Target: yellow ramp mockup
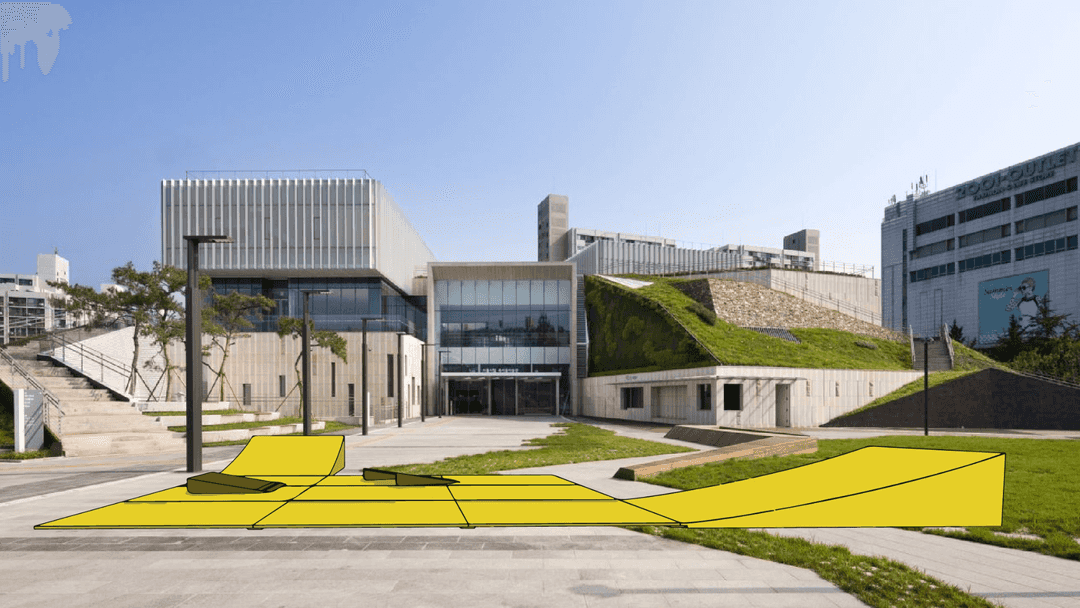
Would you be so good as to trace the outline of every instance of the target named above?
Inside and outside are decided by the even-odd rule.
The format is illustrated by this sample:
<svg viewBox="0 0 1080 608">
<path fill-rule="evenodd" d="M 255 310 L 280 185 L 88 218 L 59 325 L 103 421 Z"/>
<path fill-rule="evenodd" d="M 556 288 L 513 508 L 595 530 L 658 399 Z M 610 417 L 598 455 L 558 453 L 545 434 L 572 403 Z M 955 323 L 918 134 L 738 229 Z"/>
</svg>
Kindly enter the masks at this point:
<svg viewBox="0 0 1080 608">
<path fill-rule="evenodd" d="M 650 525 L 711 528 L 743 527 L 978 526 L 1000 525 L 1004 485 L 1005 454 L 995 453 L 901 448 L 870 447 L 798 468 L 733 483 L 624 501 L 553 475 L 465 475 L 423 476 L 368 469 L 361 475 L 335 475 L 344 468 L 344 438 L 340 436 L 255 437 L 222 473 L 209 473 L 190 478 L 187 484 L 42 524 L 36 529 L 154 528 L 436 527 Z"/>
</svg>

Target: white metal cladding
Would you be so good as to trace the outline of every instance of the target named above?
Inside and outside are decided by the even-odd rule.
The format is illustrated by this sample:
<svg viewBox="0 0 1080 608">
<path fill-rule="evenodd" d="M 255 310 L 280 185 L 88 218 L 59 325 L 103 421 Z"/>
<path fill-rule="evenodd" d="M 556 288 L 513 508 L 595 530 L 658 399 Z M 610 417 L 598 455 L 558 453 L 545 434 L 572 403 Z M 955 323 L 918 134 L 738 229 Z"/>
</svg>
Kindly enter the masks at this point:
<svg viewBox="0 0 1080 608">
<path fill-rule="evenodd" d="M 207 270 L 302 270 L 375 269 L 408 293 L 412 293 L 413 271 L 434 260 L 433 254 L 380 183 L 370 179 L 226 179 L 222 180 L 162 180 L 162 263 L 186 268 L 185 234 L 226 234 L 235 240 L 230 244 L 206 244 L 201 248 L 200 266 Z"/>
<path fill-rule="evenodd" d="M 741 255 L 735 252 L 666 247 L 643 243 L 612 242 L 601 239 L 589 245 L 568 260 L 575 263 L 577 274 L 639 273 L 690 272 L 696 271 L 740 268 L 743 261 Z"/>
</svg>

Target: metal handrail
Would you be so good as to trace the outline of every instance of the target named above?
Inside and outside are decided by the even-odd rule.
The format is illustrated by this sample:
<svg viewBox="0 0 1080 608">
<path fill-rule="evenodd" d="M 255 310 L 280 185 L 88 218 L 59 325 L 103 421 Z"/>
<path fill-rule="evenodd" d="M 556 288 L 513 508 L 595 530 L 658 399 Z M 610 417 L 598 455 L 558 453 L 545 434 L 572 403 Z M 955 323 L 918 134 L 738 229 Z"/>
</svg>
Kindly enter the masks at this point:
<svg viewBox="0 0 1080 608">
<path fill-rule="evenodd" d="M 1009 371 L 1019 375 L 1041 380 L 1052 383 L 1072 388 L 1080 389 L 1080 384 L 1071 382 L 1063 379 L 1038 372 L 1025 372 L 1009 368 Z"/>
<path fill-rule="evenodd" d="M 95 377 L 92 371 L 86 367 L 86 359 L 90 358 L 90 365 L 97 363 L 97 380 L 100 384 L 108 386 L 105 381 L 105 370 L 116 373 L 125 378 L 125 385 L 121 391 L 115 387 L 109 387 L 132 401 L 136 396 L 127 394 L 127 379 L 131 377 L 132 368 L 125 363 L 115 359 L 104 353 L 86 345 L 82 342 L 72 342 L 62 335 L 55 336 L 49 335 L 49 351 L 43 354 L 91 379 Z M 154 389 L 150 387 L 136 368 L 134 372 L 136 377 L 148 391 L 148 399 L 152 399 Z M 77 366 L 74 360 L 68 362 L 67 355 L 68 347 L 79 354 L 79 361 Z M 57 357 L 57 350 L 61 350 L 61 354 Z"/>
<path fill-rule="evenodd" d="M 912 365 L 913 370 L 916 365 L 916 353 L 915 349 L 914 342 L 913 326 L 909 325 L 909 330 L 908 334 Z"/>
<path fill-rule="evenodd" d="M 51 429 L 55 429 L 55 435 L 58 437 L 62 435 L 62 419 L 65 414 L 60 405 L 59 399 L 37 381 L 35 377 L 21 366 L 6 350 L 0 348 L 0 357 L 11 367 L 13 377 L 16 372 L 28 384 L 34 389 L 42 393 L 45 406 L 45 425 Z M 51 411 L 54 407 L 57 413 L 55 417 L 51 415 Z"/>
<path fill-rule="evenodd" d="M 947 325 L 942 324 L 941 329 L 941 339 L 947 346 L 950 363 L 950 369 L 955 368 L 955 355 L 951 337 Z"/>
</svg>

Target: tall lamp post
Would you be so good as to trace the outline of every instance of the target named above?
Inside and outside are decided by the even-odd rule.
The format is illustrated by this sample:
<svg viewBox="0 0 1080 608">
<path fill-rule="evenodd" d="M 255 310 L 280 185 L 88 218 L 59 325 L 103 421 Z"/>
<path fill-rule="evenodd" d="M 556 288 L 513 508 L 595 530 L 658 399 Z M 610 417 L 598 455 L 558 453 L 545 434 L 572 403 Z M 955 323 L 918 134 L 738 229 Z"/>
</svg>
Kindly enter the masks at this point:
<svg viewBox="0 0 1080 608">
<path fill-rule="evenodd" d="M 302 380 L 303 388 L 302 392 L 303 408 L 303 436 L 311 435 L 311 393 L 310 370 L 310 331 L 309 326 L 311 322 L 309 314 L 309 296 L 314 295 L 328 295 L 331 290 L 301 290 L 303 297 L 302 355 Z"/>
<path fill-rule="evenodd" d="M 202 468 L 202 381 L 201 314 L 202 302 L 198 289 L 199 243 L 233 243 L 233 239 L 226 235 L 188 235 L 183 237 L 187 242 L 187 260 L 188 282 L 185 298 L 186 320 L 186 392 L 187 472 L 200 472 Z"/>
<path fill-rule="evenodd" d="M 933 337 L 924 338 L 924 436 L 928 436 L 928 349 L 929 343 L 934 341 Z"/>
</svg>

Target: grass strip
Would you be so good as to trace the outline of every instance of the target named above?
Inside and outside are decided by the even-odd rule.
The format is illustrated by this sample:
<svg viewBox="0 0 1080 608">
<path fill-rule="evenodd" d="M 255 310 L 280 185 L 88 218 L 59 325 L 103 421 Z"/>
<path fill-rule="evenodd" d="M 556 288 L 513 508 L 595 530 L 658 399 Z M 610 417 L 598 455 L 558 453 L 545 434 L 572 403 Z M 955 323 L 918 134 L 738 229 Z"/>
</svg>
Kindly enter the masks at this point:
<svg viewBox="0 0 1080 608">
<path fill-rule="evenodd" d="M 1075 441 L 1042 439 L 946 436 L 890 436 L 862 439 L 819 440 L 817 453 L 772 457 L 753 460 L 737 459 L 672 470 L 642 480 L 647 482 L 680 489 L 689 489 L 731 482 L 794 468 L 869 446 L 905 447 L 1006 453 L 1005 491 L 1001 527 L 970 528 L 965 532 L 948 532 L 927 528 L 927 532 L 998 546 L 1033 551 L 1066 559 L 1080 560 L 1080 545 L 1072 539 L 1080 537 L 1080 512 L 1075 508 L 1080 502 L 1080 454 Z M 1000 536 L 994 532 L 1031 534 L 1041 537 L 1040 541 Z"/>
<path fill-rule="evenodd" d="M 302 423 L 303 419 L 299 417 L 282 417 L 274 420 L 246 422 L 202 426 L 202 431 L 210 431 L 240 429 L 255 428 L 270 426 L 277 426 L 291 424 Z M 171 426 L 167 429 L 177 432 L 186 432 L 186 426 Z"/>
<path fill-rule="evenodd" d="M 845 547 L 812 543 L 803 539 L 774 536 L 764 532 L 741 529 L 698 529 L 634 527 L 636 531 L 811 570 L 867 605 L 882 608 L 992 608 L 994 604 L 917 571 L 901 563 L 883 558 L 854 555 Z"/>
<path fill-rule="evenodd" d="M 515 469 L 687 452 L 693 452 L 688 448 L 644 440 L 617 436 L 611 431 L 580 423 L 554 423 L 554 427 L 561 428 L 563 432 L 542 438 L 530 439 L 523 445 L 539 447 L 531 450 L 506 450 L 448 458 L 431 464 L 403 465 L 382 468 L 405 473 L 425 475 L 477 475 Z"/>
<path fill-rule="evenodd" d="M 351 428 L 356 428 L 356 425 L 350 425 L 334 421 L 325 421 L 325 429 L 317 430 L 313 429 L 311 434 L 323 434 L 336 431 L 339 431 Z M 214 447 L 240 445 L 246 445 L 251 438 L 243 440 L 212 442 L 204 443 L 204 447 Z M 302 435 L 302 432 L 293 432 L 281 436 L 289 436 Z"/>
<path fill-rule="evenodd" d="M 707 530 L 647 527 L 628 527 L 633 530 L 767 560 L 809 569 L 870 606 L 885 608 L 992 608 L 992 604 L 891 560 L 852 555 L 846 548 L 811 543 L 802 539 L 775 537 L 766 533 L 743 530 Z M 432 464 L 384 467 L 395 471 L 429 475 L 486 474 L 510 469 L 644 455 L 642 444 L 652 444 L 656 454 L 672 453 L 680 448 L 664 444 L 614 436 L 613 432 L 578 423 L 559 423 L 552 426 L 565 428 L 565 433 L 528 441 L 527 445 L 541 445 L 541 449 L 526 451 L 501 451 L 446 459 Z"/>
<path fill-rule="evenodd" d="M 16 452 L 12 452 L 0 453 L 0 460 L 25 460 L 49 457 L 51 455 L 49 450 L 37 450 L 35 451 L 29 451 L 20 453 Z"/>
<path fill-rule="evenodd" d="M 262 412 L 252 412 L 238 409 L 218 410 L 207 410 L 203 409 L 203 415 L 224 415 L 251 414 L 264 413 Z M 156 417 L 163 416 L 184 416 L 188 413 L 185 411 L 177 411 L 155 412 L 143 411 L 143 415 Z"/>
</svg>

